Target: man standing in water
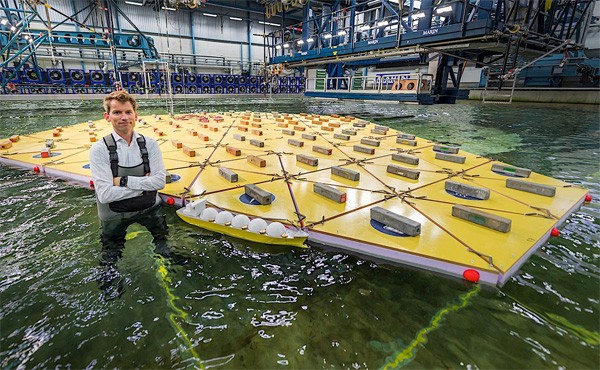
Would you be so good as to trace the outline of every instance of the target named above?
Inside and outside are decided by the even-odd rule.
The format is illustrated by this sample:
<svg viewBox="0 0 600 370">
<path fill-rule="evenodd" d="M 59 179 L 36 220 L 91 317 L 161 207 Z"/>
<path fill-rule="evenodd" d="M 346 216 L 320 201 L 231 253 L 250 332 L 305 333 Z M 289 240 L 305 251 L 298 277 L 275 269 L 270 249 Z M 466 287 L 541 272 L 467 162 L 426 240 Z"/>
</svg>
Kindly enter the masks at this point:
<svg viewBox="0 0 600 370">
<path fill-rule="evenodd" d="M 104 98 L 104 118 L 112 124 L 113 132 L 92 146 L 90 153 L 90 166 L 95 187 L 98 212 L 101 223 L 101 238 L 102 248 L 100 265 L 106 267 L 107 275 L 101 284 L 101 288 L 110 288 L 111 281 L 118 276 L 114 266 L 123 253 L 127 227 L 134 223 L 138 223 L 146 227 L 153 236 L 156 252 L 164 255 L 168 253 L 167 239 L 168 231 L 164 208 L 160 206 L 161 201 L 157 191 L 163 189 L 166 182 L 166 173 L 159 144 L 153 139 L 143 136 L 134 131 L 137 118 L 137 103 L 134 97 L 124 91 L 114 91 Z"/>
</svg>

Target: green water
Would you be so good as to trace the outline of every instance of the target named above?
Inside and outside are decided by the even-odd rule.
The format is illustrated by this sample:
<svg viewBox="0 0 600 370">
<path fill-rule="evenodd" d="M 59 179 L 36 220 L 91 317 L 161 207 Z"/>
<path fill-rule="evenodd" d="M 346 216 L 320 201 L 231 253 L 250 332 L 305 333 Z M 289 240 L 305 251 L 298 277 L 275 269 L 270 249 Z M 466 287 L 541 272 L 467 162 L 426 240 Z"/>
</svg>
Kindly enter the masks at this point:
<svg viewBox="0 0 600 370">
<path fill-rule="evenodd" d="M 440 142 L 461 144 L 464 149 L 588 187 L 595 200 L 568 218 L 559 237 L 550 239 L 503 288 L 479 287 L 430 273 L 376 262 L 330 249 L 278 249 L 249 245 L 198 229 L 179 220 L 172 209 L 167 210 L 172 243 L 189 261 L 177 266 L 154 256 L 150 235 L 141 228 L 131 228 L 125 252 L 118 265 L 125 286 L 121 298 L 104 301 L 96 279 L 99 275 L 99 227 L 93 194 L 88 190 L 0 165 L 0 368 L 291 368 L 295 369 L 340 368 L 358 369 L 371 368 L 599 368 L 600 324 L 600 170 L 600 116 L 598 106 L 520 105 L 500 106 L 469 102 L 453 105 L 422 106 L 299 99 L 282 100 L 226 99 L 176 102 L 175 112 L 244 110 L 326 114 L 337 113 L 353 115 Z M 61 101 L 53 102 L 0 102 L 0 137 L 33 132 L 101 118 L 100 101 Z M 141 114 L 165 113 L 165 102 L 142 101 Z"/>
</svg>

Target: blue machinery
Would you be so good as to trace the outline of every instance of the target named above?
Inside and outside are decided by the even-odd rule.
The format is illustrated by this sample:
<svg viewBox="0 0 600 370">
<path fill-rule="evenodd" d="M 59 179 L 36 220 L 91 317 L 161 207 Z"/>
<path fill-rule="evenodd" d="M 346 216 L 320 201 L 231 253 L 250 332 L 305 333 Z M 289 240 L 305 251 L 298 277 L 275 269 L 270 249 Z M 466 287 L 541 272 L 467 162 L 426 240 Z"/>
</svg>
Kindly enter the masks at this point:
<svg viewBox="0 0 600 370">
<path fill-rule="evenodd" d="M 388 89 L 386 100 L 414 101 L 426 104 L 452 102 L 466 92 L 459 89 L 462 74 L 467 63 L 480 67 L 494 67 L 499 77 L 527 62 L 527 58 L 532 59 L 554 50 L 561 54 L 582 50 L 588 26 L 592 20 L 593 0 L 587 0 L 410 0 L 344 0 L 326 1 L 306 0 L 301 23 L 278 30 L 269 35 L 270 63 L 292 68 L 325 66 L 327 72 L 326 83 L 315 82 L 315 87 L 306 95 L 348 98 L 381 99 L 381 81 L 371 81 L 372 93 L 362 88 L 352 88 L 363 84 L 365 77 L 353 77 L 359 66 L 379 66 L 394 65 L 401 56 L 411 56 L 425 64 L 436 58 L 437 66 L 430 90 L 423 89 L 407 95 Z M 583 66 L 578 73 L 592 75 L 592 80 L 600 74 L 599 70 Z M 421 80 L 428 80 L 425 75 L 409 76 L 409 80 L 417 80 L 416 87 L 421 88 Z M 497 83 L 498 89 L 502 89 L 502 78 Z"/>
</svg>

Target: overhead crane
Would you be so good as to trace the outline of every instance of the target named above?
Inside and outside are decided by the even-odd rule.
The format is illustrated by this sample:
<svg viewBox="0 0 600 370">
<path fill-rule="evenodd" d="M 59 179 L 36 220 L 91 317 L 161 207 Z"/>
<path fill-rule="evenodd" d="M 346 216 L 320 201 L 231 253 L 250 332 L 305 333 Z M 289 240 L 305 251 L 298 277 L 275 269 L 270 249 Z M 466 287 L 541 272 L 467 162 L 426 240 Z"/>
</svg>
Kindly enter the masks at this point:
<svg viewBox="0 0 600 370">
<path fill-rule="evenodd" d="M 422 65 L 437 58 L 437 67 L 429 95 L 437 102 L 453 102 L 463 92 L 459 88 L 466 62 L 479 66 L 496 66 L 496 76 L 507 76 L 521 64 L 549 53 L 582 50 L 594 5 L 594 0 L 559 1 L 517 0 L 352 0 L 308 1 L 304 8 L 303 22 L 272 32 L 269 36 L 270 63 L 283 65 L 288 68 L 299 68 L 326 65 L 328 82 L 327 93 L 317 92 L 313 96 L 352 97 L 369 98 L 360 87 L 360 94 L 353 94 L 351 85 L 362 84 L 345 77 L 353 65 L 376 65 L 396 60 L 398 56 L 413 55 Z M 381 98 L 375 93 L 370 98 Z M 430 97 L 421 102 L 432 102 Z M 382 79 L 379 83 L 380 93 Z"/>
</svg>

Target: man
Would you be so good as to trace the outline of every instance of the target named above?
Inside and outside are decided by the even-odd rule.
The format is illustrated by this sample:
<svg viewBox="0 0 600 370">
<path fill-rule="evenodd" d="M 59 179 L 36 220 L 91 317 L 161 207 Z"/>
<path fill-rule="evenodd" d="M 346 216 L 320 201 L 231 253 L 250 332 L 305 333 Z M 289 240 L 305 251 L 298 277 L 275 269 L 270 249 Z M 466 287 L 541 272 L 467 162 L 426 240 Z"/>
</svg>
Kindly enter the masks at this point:
<svg viewBox="0 0 600 370">
<path fill-rule="evenodd" d="M 137 119 L 137 101 L 125 91 L 115 91 L 104 97 L 104 118 L 113 126 L 113 132 L 94 144 L 90 151 L 90 166 L 95 187 L 98 211 L 102 229 L 101 236 L 102 247 L 101 265 L 111 269 L 122 255 L 127 227 L 134 223 L 138 223 L 146 227 L 153 236 L 157 253 L 168 253 L 167 240 L 168 232 L 164 209 L 160 205 L 161 201 L 157 191 L 165 187 L 166 173 L 159 145 L 154 139 L 138 134 L 134 129 Z"/>
</svg>

